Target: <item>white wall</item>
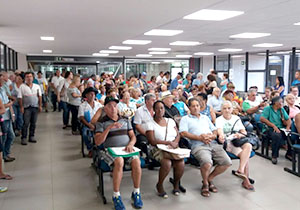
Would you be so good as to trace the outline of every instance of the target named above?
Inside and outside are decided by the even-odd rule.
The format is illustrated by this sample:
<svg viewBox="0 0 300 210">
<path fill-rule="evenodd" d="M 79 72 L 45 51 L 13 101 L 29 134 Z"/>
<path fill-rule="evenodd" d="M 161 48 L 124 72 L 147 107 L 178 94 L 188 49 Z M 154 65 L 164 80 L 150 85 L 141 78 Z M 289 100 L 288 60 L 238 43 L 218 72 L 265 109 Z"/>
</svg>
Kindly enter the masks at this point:
<svg viewBox="0 0 300 210">
<path fill-rule="evenodd" d="M 18 70 L 27 71 L 28 69 L 27 61 L 26 56 L 25 54 L 18 53 Z"/>
</svg>

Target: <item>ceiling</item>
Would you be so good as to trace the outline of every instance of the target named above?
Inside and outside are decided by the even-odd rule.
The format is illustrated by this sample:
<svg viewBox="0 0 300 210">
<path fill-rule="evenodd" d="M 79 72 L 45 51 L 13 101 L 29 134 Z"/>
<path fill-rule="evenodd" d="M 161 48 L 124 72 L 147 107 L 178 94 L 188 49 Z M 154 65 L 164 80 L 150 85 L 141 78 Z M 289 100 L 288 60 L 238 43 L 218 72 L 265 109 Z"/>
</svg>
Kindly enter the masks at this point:
<svg viewBox="0 0 300 210">
<path fill-rule="evenodd" d="M 106 50 L 113 45 L 120 46 L 125 39 L 143 39 L 152 40 L 151 44 L 143 46 L 132 45 L 133 49 L 128 51 L 121 51 L 117 54 L 111 54 L 112 57 L 124 56 L 133 58 L 137 54 L 143 54 L 148 53 L 148 48 L 155 47 L 171 47 L 172 51 L 163 57 L 173 57 L 178 54 L 191 54 L 201 51 L 207 51 L 221 54 L 217 49 L 224 48 L 242 48 L 244 52 L 264 51 L 266 48 L 255 48 L 251 45 L 267 42 L 272 43 L 280 43 L 284 46 L 271 50 L 285 50 L 300 46 L 300 26 L 294 26 L 293 23 L 300 22 L 299 7 L 300 9 L 300 0 L 183 0 L 121 0 L 117 1 L 107 0 L 90 0 L 86 1 L 78 0 L 10 0 L 0 0 L 0 40 L 16 51 L 26 54 L 43 54 L 41 50 L 50 49 L 56 55 L 78 55 L 89 56 L 101 50 Z M 245 11 L 244 15 L 222 21 L 209 21 L 187 20 L 182 18 L 201 9 L 213 9 Z M 170 37 L 146 36 L 142 34 L 152 29 L 165 29 L 184 30 L 182 34 Z M 229 39 L 229 36 L 245 32 L 258 32 L 271 33 L 271 36 L 255 39 Z M 191 47 L 170 46 L 169 42 L 178 41 L 196 41 L 203 42 L 203 45 Z M 54 36 L 56 41 L 41 41 L 39 36 Z M 153 58 L 162 57 L 161 55 L 153 55 Z"/>
</svg>

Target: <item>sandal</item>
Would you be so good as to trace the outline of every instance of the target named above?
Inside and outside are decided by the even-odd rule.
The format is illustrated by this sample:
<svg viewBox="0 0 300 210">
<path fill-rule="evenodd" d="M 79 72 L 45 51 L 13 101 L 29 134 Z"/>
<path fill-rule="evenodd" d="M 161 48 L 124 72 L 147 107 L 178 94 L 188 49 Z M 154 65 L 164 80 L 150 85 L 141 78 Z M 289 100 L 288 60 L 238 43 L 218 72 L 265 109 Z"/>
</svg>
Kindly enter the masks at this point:
<svg viewBox="0 0 300 210">
<path fill-rule="evenodd" d="M 214 192 L 212 193 L 217 193 L 218 191 L 218 190 L 212 181 L 210 182 L 209 183 L 209 191 Z"/>
<path fill-rule="evenodd" d="M 178 190 L 173 189 L 172 192 L 173 195 L 178 196 L 180 195 L 180 191 Z"/>
<path fill-rule="evenodd" d="M 249 178 L 244 174 L 238 171 L 235 172 L 236 176 L 237 176 L 242 179 L 245 180 Z"/>
<path fill-rule="evenodd" d="M 209 187 L 208 185 L 203 184 L 201 190 L 201 195 L 204 197 L 209 197 L 210 196 Z"/>
<path fill-rule="evenodd" d="M 246 185 L 244 181 L 242 184 L 242 187 L 248 190 L 253 191 L 254 191 L 254 189 L 253 185 L 249 184 L 251 185 Z"/>
<path fill-rule="evenodd" d="M 0 177 L 0 179 L 5 180 L 12 180 L 13 178 L 9 175 L 5 175 L 2 177 Z"/>
<path fill-rule="evenodd" d="M 157 193 L 158 196 L 163 198 L 166 199 L 168 198 L 168 196 L 166 192 L 164 191 L 160 193 L 158 189 L 158 185 L 156 185 Z"/>
</svg>

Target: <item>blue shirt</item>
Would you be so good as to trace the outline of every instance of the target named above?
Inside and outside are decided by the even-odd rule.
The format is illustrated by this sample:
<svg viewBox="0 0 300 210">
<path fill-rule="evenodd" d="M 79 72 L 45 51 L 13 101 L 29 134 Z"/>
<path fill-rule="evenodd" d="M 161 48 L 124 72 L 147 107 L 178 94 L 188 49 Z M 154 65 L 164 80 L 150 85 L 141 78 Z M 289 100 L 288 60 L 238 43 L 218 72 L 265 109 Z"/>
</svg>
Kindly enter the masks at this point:
<svg viewBox="0 0 300 210">
<path fill-rule="evenodd" d="M 185 110 L 185 106 L 184 102 L 180 101 L 176 102 L 178 103 L 173 104 L 178 110 L 181 116 L 185 116 L 187 113 Z"/>
<path fill-rule="evenodd" d="M 197 135 L 211 133 L 217 129 L 213 124 L 209 118 L 205 115 L 200 115 L 200 117 L 199 118 L 190 114 L 183 117 L 180 122 L 179 131 L 180 133 L 185 131 L 192 134 Z M 205 143 L 201 141 L 189 139 L 191 144 L 191 148 L 192 150 L 199 146 L 205 145 Z M 213 143 L 217 143 L 214 139 L 212 142 Z"/>
<path fill-rule="evenodd" d="M 176 78 L 174 79 L 173 79 L 170 86 L 170 90 L 176 89 L 178 85 L 178 79 Z"/>
<path fill-rule="evenodd" d="M 294 80 L 291 85 L 292 86 L 298 86 L 296 85 L 300 84 L 300 81 L 298 80 Z"/>
</svg>

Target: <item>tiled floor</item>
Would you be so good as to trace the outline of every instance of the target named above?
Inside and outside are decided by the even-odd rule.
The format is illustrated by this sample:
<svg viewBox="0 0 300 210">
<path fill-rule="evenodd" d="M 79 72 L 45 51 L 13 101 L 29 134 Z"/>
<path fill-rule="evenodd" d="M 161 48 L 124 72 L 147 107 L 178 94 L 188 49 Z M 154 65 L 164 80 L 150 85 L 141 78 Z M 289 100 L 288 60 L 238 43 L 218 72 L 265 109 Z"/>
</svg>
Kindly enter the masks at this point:
<svg viewBox="0 0 300 210">
<path fill-rule="evenodd" d="M 82 158 L 80 151 L 80 136 L 71 136 L 71 130 L 61 130 L 61 113 L 43 113 L 39 115 L 37 134 L 38 143 L 21 146 L 19 137 L 16 139 L 12 150 L 17 160 L 12 163 L 5 164 L 5 170 L 15 178 L 11 181 L 0 181 L 0 185 L 9 187 L 9 191 L 0 195 L 0 210 L 86 210 L 112 209 L 111 196 L 111 179 L 108 174 L 105 175 L 106 193 L 108 201 L 108 205 L 103 205 L 96 189 L 97 183 L 97 177 L 94 171 L 90 166 L 91 160 L 87 158 Z M 219 190 L 218 194 L 214 194 L 209 198 L 204 198 L 200 195 L 201 177 L 198 169 L 187 166 L 182 182 L 187 189 L 187 193 L 176 197 L 171 195 L 171 185 L 166 182 L 165 187 L 169 195 L 169 199 L 162 199 L 156 196 L 154 188 L 157 178 L 157 171 L 143 170 L 142 185 L 141 189 L 144 202 L 144 209 L 198 209 L 263 210 L 273 210 L 300 209 L 300 178 L 282 171 L 284 166 L 290 166 L 290 162 L 285 161 L 283 157 L 279 160 L 279 164 L 275 166 L 265 159 L 256 156 L 251 159 L 251 177 L 256 179 L 255 192 L 246 191 L 241 186 L 241 180 L 231 175 L 231 170 L 237 167 L 238 161 L 233 161 L 233 166 L 222 175 L 216 178 L 215 183 Z M 122 181 L 121 192 L 127 209 L 132 209 L 130 202 L 130 196 L 132 188 L 130 173 L 126 172 Z"/>
</svg>

